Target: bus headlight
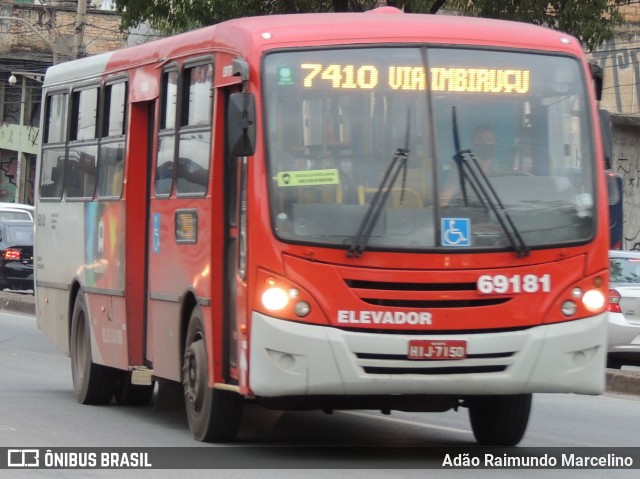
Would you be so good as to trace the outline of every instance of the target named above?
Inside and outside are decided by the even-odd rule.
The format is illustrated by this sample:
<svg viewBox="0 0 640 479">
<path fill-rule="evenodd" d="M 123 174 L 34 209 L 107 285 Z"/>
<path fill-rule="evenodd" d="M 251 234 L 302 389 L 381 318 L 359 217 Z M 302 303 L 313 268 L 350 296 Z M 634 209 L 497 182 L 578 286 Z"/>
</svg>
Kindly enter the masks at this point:
<svg viewBox="0 0 640 479">
<path fill-rule="evenodd" d="M 287 292 L 280 288 L 274 287 L 268 289 L 263 293 L 262 298 L 262 303 L 265 308 L 272 311 L 279 311 L 283 309 L 288 305 L 289 299 Z"/>
<path fill-rule="evenodd" d="M 585 293 L 582 298 L 582 302 L 586 309 L 592 312 L 596 312 L 601 311 L 604 306 L 606 302 L 606 298 L 602 291 L 595 289 L 593 289 L 586 292 Z"/>
<path fill-rule="evenodd" d="M 577 310 L 577 306 L 576 303 L 570 300 L 566 300 L 562 305 L 561 312 L 567 317 L 569 317 L 575 314 Z"/>
<path fill-rule="evenodd" d="M 260 289 L 257 291 L 256 300 L 256 309 L 267 314 L 272 314 L 281 319 L 298 320 L 307 318 L 314 312 L 314 308 L 318 311 L 311 295 L 303 289 L 291 281 L 285 278 L 259 270 L 259 274 L 257 284 Z M 261 289 L 259 285 L 263 285 Z"/>
<path fill-rule="evenodd" d="M 294 309 L 294 313 L 299 317 L 303 318 L 307 316 L 310 312 L 311 308 L 309 304 L 305 301 L 299 301 L 295 304 Z"/>
</svg>

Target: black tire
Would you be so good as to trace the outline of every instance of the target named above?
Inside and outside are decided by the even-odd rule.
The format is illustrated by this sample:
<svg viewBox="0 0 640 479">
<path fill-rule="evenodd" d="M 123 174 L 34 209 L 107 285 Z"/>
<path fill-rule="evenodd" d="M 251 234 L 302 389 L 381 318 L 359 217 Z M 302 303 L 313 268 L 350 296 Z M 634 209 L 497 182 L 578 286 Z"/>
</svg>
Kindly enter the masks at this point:
<svg viewBox="0 0 640 479">
<path fill-rule="evenodd" d="M 515 446 L 520 442 L 526 430 L 530 414 L 532 399 L 532 394 L 521 394 L 521 395 L 489 396 L 480 396 L 471 398 L 468 403 L 470 419 L 473 433 L 478 443 L 482 445 L 499 446 Z"/>
<path fill-rule="evenodd" d="M 116 371 L 111 368 L 93 363 L 92 358 L 89 323 L 87 309 L 82 289 L 78 294 L 73 310 L 70 343 L 71 370 L 75 394 L 78 401 L 83 404 L 102 405 L 110 403 L 114 393 L 116 378 Z"/>
<path fill-rule="evenodd" d="M 117 404 L 127 406 L 145 406 L 152 400 L 155 384 L 147 385 L 135 385 L 131 383 L 131 379 L 132 373 L 127 371 L 119 372 L 117 381 L 114 392 L 115 399 Z"/>
<path fill-rule="evenodd" d="M 195 439 L 204 442 L 225 442 L 232 441 L 236 438 L 240 425 L 243 409 L 243 397 L 233 392 L 214 389 L 208 386 L 208 357 L 204 337 L 203 319 L 200 308 L 196 306 L 191 315 L 185 340 L 185 351 L 183 359 L 182 373 L 186 412 L 190 429 Z"/>
</svg>

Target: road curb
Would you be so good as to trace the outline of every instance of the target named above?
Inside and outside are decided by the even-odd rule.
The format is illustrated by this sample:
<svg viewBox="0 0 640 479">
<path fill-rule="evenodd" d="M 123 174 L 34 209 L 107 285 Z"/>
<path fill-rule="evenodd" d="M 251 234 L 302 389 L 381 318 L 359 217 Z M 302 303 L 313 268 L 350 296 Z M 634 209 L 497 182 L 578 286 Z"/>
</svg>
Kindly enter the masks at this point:
<svg viewBox="0 0 640 479">
<path fill-rule="evenodd" d="M 640 395 L 640 371 L 616 370 L 608 369 L 606 376 L 606 387 L 607 391 L 615 392 L 623 394 L 636 395 Z"/>
<path fill-rule="evenodd" d="M 640 371 L 619 370 L 613 369 L 607 369 L 606 376 L 606 390 L 609 392 L 614 392 L 622 394 L 635 395 L 640 396 Z M 7 310 L 29 314 L 35 314 L 35 297 L 31 294 L 4 291 L 0 293 L 0 310 Z"/>
<path fill-rule="evenodd" d="M 2 291 L 0 294 L 0 309 L 4 309 L 28 314 L 35 314 L 35 298 L 33 294 L 25 293 L 13 293 L 15 292 Z"/>
</svg>

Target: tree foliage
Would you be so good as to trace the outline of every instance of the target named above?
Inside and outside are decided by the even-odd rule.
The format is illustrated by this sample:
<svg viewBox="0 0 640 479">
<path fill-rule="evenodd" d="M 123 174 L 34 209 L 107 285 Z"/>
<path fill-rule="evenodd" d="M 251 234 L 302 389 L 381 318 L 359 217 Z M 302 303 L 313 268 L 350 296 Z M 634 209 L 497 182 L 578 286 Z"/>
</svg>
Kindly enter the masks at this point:
<svg viewBox="0 0 640 479">
<path fill-rule="evenodd" d="M 117 11 L 122 14 L 122 28 L 127 29 L 147 21 L 152 28 L 166 34 L 175 33 L 209 25 L 236 17 L 289 13 L 367 11 L 382 3 L 401 8 L 408 12 L 434 14 L 443 9 L 468 15 L 512 20 L 542 25 L 571 34 L 579 38 L 589 50 L 613 37 L 615 26 L 623 22 L 618 8 L 630 0 L 398 0 L 388 0 L 384 3 L 377 0 L 245 0 L 241 2 L 234 0 L 116 0 Z"/>
</svg>

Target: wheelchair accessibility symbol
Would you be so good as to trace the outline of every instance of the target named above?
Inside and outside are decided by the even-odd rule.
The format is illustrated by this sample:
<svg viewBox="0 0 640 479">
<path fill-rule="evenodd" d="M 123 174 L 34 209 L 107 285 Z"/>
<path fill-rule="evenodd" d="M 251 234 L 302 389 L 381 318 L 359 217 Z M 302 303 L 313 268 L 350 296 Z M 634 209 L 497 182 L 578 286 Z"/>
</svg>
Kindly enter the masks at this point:
<svg viewBox="0 0 640 479">
<path fill-rule="evenodd" d="M 470 246 L 470 220 L 467 218 L 441 218 L 441 242 L 442 246 L 450 246 L 459 247 Z"/>
</svg>

